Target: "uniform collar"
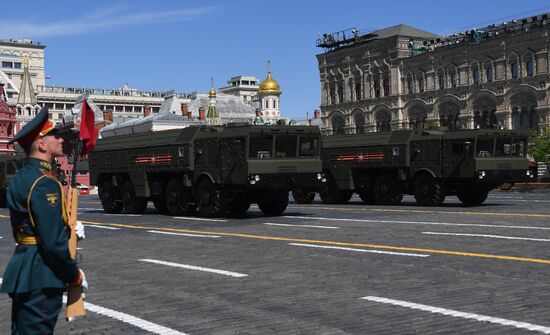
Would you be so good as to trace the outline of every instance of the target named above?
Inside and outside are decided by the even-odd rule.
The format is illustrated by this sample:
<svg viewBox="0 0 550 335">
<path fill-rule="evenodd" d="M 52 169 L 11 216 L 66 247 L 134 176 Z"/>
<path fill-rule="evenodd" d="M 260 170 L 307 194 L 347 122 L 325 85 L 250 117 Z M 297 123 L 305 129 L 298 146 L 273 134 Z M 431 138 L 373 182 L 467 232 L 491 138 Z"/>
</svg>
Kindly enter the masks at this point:
<svg viewBox="0 0 550 335">
<path fill-rule="evenodd" d="M 27 158 L 27 163 L 33 166 L 38 167 L 47 171 L 51 171 L 53 167 L 51 162 L 50 162 L 36 158 L 30 157 Z"/>
</svg>

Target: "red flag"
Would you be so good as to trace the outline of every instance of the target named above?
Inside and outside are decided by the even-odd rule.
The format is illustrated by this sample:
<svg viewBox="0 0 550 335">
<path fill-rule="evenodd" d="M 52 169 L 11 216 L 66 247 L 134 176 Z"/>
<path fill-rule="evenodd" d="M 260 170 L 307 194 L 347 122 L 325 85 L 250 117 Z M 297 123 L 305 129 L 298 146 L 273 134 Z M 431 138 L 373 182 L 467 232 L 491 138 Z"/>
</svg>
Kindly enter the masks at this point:
<svg viewBox="0 0 550 335">
<path fill-rule="evenodd" d="M 83 100 L 81 115 L 80 126 L 80 137 L 83 141 L 82 154 L 86 154 L 90 152 L 95 146 L 98 134 L 98 129 L 95 128 L 95 117 L 93 109 L 88 105 L 87 100 Z"/>
</svg>

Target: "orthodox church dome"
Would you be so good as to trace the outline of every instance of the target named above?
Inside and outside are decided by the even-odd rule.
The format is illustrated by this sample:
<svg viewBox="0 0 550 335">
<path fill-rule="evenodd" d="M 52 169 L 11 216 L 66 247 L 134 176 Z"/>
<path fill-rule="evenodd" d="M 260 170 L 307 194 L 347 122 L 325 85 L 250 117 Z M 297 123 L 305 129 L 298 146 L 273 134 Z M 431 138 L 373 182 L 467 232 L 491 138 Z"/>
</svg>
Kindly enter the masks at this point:
<svg viewBox="0 0 550 335">
<path fill-rule="evenodd" d="M 270 62 L 268 62 L 268 75 L 266 79 L 260 84 L 259 89 L 259 93 L 262 94 L 274 94 L 278 95 L 282 93 L 279 86 L 278 82 L 272 79 L 271 75 L 270 66 Z"/>
</svg>

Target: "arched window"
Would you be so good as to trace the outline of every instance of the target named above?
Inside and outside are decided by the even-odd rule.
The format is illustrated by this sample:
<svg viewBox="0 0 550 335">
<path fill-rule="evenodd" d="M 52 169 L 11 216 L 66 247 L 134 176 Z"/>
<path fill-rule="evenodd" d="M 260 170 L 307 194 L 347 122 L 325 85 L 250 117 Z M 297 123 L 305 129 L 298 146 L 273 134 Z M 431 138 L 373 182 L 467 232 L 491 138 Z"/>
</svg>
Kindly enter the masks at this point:
<svg viewBox="0 0 550 335">
<path fill-rule="evenodd" d="M 534 74 L 534 69 L 533 64 L 534 64 L 532 59 L 528 59 L 526 63 L 526 75 L 530 77 L 532 77 Z"/>
<path fill-rule="evenodd" d="M 508 74 L 509 74 L 508 78 L 517 79 L 519 76 L 519 57 L 515 54 L 513 53 L 509 56 L 508 61 Z"/>
<path fill-rule="evenodd" d="M 439 68 L 437 72 L 437 88 L 440 90 L 444 90 L 446 87 L 446 79 L 445 72 L 443 68 Z"/>
<path fill-rule="evenodd" d="M 383 92 L 384 96 L 389 96 L 390 94 L 390 84 L 389 77 L 388 79 L 387 77 L 383 79 Z"/>
<path fill-rule="evenodd" d="M 374 74 L 373 86 L 374 84 L 374 94 L 376 98 L 377 98 L 381 96 L 380 79 L 380 74 L 376 74 L 375 76 Z"/>
<path fill-rule="evenodd" d="M 425 90 L 425 82 L 423 77 L 422 77 L 418 79 L 419 87 L 419 92 L 424 92 Z"/>
<path fill-rule="evenodd" d="M 336 90 L 334 85 L 331 85 L 330 88 L 330 93 L 329 95 L 330 99 L 330 103 L 333 104 L 337 103 L 336 96 Z"/>
<path fill-rule="evenodd" d="M 491 66 L 486 68 L 486 81 L 488 82 L 492 82 L 493 80 L 493 69 Z"/>
<path fill-rule="evenodd" d="M 407 78 L 407 93 L 410 94 L 414 93 L 414 85 L 412 75 L 409 75 Z"/>
<path fill-rule="evenodd" d="M 381 111 L 376 114 L 376 131 L 378 132 L 391 131 L 391 115 L 389 111 Z"/>
</svg>

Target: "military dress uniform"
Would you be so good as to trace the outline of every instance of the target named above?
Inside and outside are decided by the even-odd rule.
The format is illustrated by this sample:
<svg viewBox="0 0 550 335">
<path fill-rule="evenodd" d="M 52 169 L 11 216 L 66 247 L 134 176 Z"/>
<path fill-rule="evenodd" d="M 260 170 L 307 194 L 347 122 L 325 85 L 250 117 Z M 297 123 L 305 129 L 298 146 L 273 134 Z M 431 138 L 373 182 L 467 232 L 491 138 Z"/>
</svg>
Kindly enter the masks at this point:
<svg viewBox="0 0 550 335">
<path fill-rule="evenodd" d="M 68 246 L 68 235 L 65 224 L 66 220 L 63 203 L 63 189 L 50 162 L 31 157 L 28 157 L 23 168 L 16 174 L 9 184 L 7 198 L 13 233 L 16 243 L 15 251 L 5 271 L 0 292 L 8 293 L 12 299 L 12 334 L 52 334 L 62 306 L 62 295 L 68 284 L 78 286 L 82 279 L 80 272 L 75 262 L 70 256 Z M 47 118 L 47 110 L 44 110 L 26 125 L 12 141 L 18 141 L 28 153 L 28 144 L 37 136 L 51 135 L 50 131 L 55 131 Z"/>
</svg>

